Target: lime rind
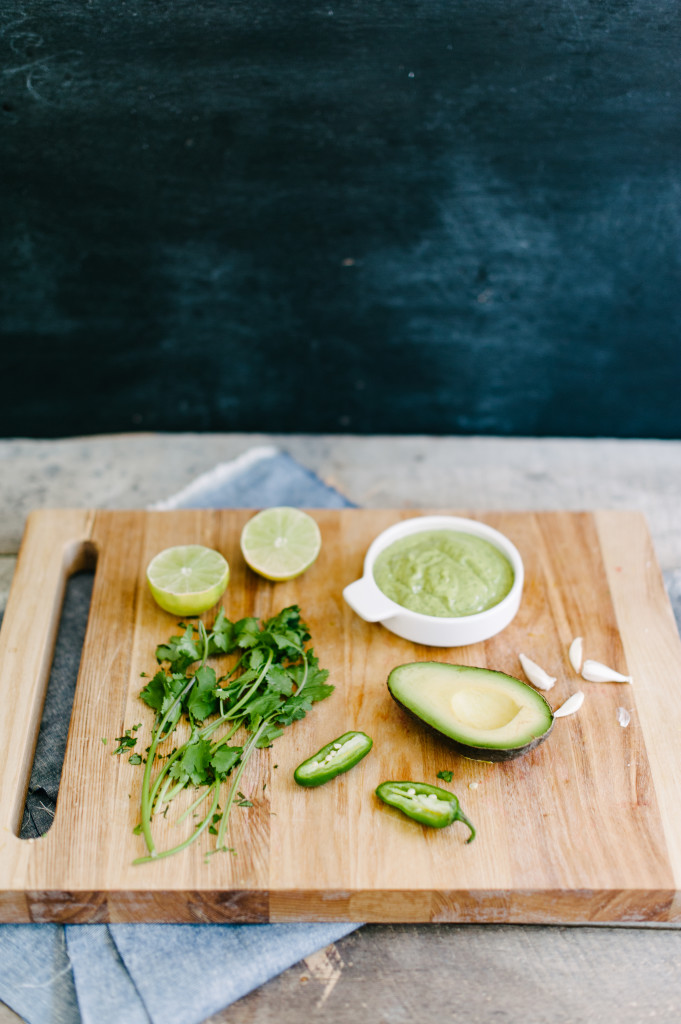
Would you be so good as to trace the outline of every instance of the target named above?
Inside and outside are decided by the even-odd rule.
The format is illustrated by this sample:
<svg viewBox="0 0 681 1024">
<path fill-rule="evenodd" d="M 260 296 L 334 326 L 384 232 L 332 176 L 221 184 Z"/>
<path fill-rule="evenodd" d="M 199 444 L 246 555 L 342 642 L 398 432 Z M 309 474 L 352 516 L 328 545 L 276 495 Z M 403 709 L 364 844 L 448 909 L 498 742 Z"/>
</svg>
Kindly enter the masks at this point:
<svg viewBox="0 0 681 1024">
<path fill-rule="evenodd" d="M 183 616 L 198 615 L 214 605 L 224 593 L 229 580 L 229 565 L 220 553 L 200 545 L 183 545 L 166 549 L 154 557 L 147 568 L 147 580 L 152 595 L 161 608 L 173 614 Z"/>
<path fill-rule="evenodd" d="M 244 527 L 241 537 L 241 549 L 248 566 L 258 574 L 273 581 L 284 581 L 296 578 L 309 568 L 317 557 L 321 548 L 321 535 L 318 524 L 310 515 L 297 508 L 283 506 L 266 509 L 256 514 Z"/>
</svg>

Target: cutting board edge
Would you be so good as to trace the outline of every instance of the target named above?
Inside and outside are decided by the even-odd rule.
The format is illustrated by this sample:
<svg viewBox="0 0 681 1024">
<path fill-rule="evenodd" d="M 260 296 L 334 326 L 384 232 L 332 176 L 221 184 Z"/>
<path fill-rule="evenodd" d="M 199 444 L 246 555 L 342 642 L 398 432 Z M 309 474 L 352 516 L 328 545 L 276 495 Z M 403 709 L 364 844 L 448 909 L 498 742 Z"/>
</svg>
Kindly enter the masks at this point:
<svg viewBox="0 0 681 1024">
<path fill-rule="evenodd" d="M 665 925 L 681 924 L 681 892 L 672 890 L 620 889 L 574 890 L 533 889 L 508 891 L 482 890 L 283 890 L 276 893 L 266 889 L 229 890 L 192 890 L 32 891 L 6 891 L 0 894 L 0 922 L 5 923 L 50 923 L 73 924 L 114 923 L 264 923 L 325 922 L 386 923 L 597 924 Z"/>
</svg>

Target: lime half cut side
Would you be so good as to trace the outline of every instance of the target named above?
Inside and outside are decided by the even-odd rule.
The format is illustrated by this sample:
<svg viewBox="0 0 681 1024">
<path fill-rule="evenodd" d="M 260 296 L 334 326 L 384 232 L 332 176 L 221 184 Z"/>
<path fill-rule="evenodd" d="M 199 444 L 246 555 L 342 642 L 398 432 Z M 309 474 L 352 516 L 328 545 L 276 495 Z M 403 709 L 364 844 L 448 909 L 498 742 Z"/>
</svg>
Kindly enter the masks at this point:
<svg viewBox="0 0 681 1024">
<path fill-rule="evenodd" d="M 162 609 L 180 616 L 196 616 L 213 606 L 223 594 L 229 581 L 229 565 L 219 552 L 201 545 L 185 545 L 165 549 L 154 557 L 147 568 L 147 579 L 152 596 Z"/>
<path fill-rule="evenodd" d="M 273 507 L 261 511 L 248 521 L 241 534 L 241 549 L 248 566 L 261 576 L 273 581 L 284 581 L 293 579 L 303 573 L 316 559 L 321 548 L 321 534 L 317 522 L 307 513 L 292 507 Z"/>
</svg>

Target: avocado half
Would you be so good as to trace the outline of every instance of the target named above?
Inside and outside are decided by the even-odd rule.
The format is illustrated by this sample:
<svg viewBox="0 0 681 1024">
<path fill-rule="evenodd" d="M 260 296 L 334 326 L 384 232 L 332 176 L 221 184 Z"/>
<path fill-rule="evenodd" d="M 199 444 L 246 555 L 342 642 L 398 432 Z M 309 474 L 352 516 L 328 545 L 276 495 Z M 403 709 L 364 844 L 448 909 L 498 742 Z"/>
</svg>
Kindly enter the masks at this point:
<svg viewBox="0 0 681 1024">
<path fill-rule="evenodd" d="M 538 746 L 549 734 L 553 726 L 554 716 L 550 705 L 538 691 L 515 677 L 493 670 L 435 662 L 417 662 L 399 666 L 392 670 L 388 678 L 388 688 L 393 699 L 408 713 L 446 738 L 460 753 L 469 758 L 486 761 L 505 761 L 521 756 Z"/>
</svg>

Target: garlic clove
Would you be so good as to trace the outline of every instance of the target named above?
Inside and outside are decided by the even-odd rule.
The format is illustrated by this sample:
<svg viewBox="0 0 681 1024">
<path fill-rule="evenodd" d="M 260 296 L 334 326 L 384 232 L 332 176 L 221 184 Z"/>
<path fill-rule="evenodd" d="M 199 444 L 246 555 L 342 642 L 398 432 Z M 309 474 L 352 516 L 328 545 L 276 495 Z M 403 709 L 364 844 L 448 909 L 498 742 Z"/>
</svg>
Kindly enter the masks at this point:
<svg viewBox="0 0 681 1024">
<path fill-rule="evenodd" d="M 570 645 L 568 653 L 569 660 L 575 672 L 579 673 L 582 665 L 583 653 L 583 637 L 576 637 Z"/>
<path fill-rule="evenodd" d="M 566 717 L 575 713 L 580 709 L 584 701 L 584 694 L 582 691 L 578 691 L 570 696 L 554 713 L 554 718 Z"/>
<path fill-rule="evenodd" d="M 584 661 L 581 674 L 584 679 L 588 681 L 599 682 L 613 682 L 632 683 L 632 677 L 621 674 L 609 667 L 599 662 L 589 659 Z"/>
<path fill-rule="evenodd" d="M 523 653 L 519 653 L 519 659 L 523 669 L 529 681 L 538 688 L 544 690 L 548 690 L 552 688 L 556 681 L 556 677 L 552 677 L 542 668 Z"/>
<path fill-rule="evenodd" d="M 631 718 L 629 711 L 623 707 L 617 707 L 617 720 L 621 727 L 625 728 L 629 725 Z"/>
</svg>

